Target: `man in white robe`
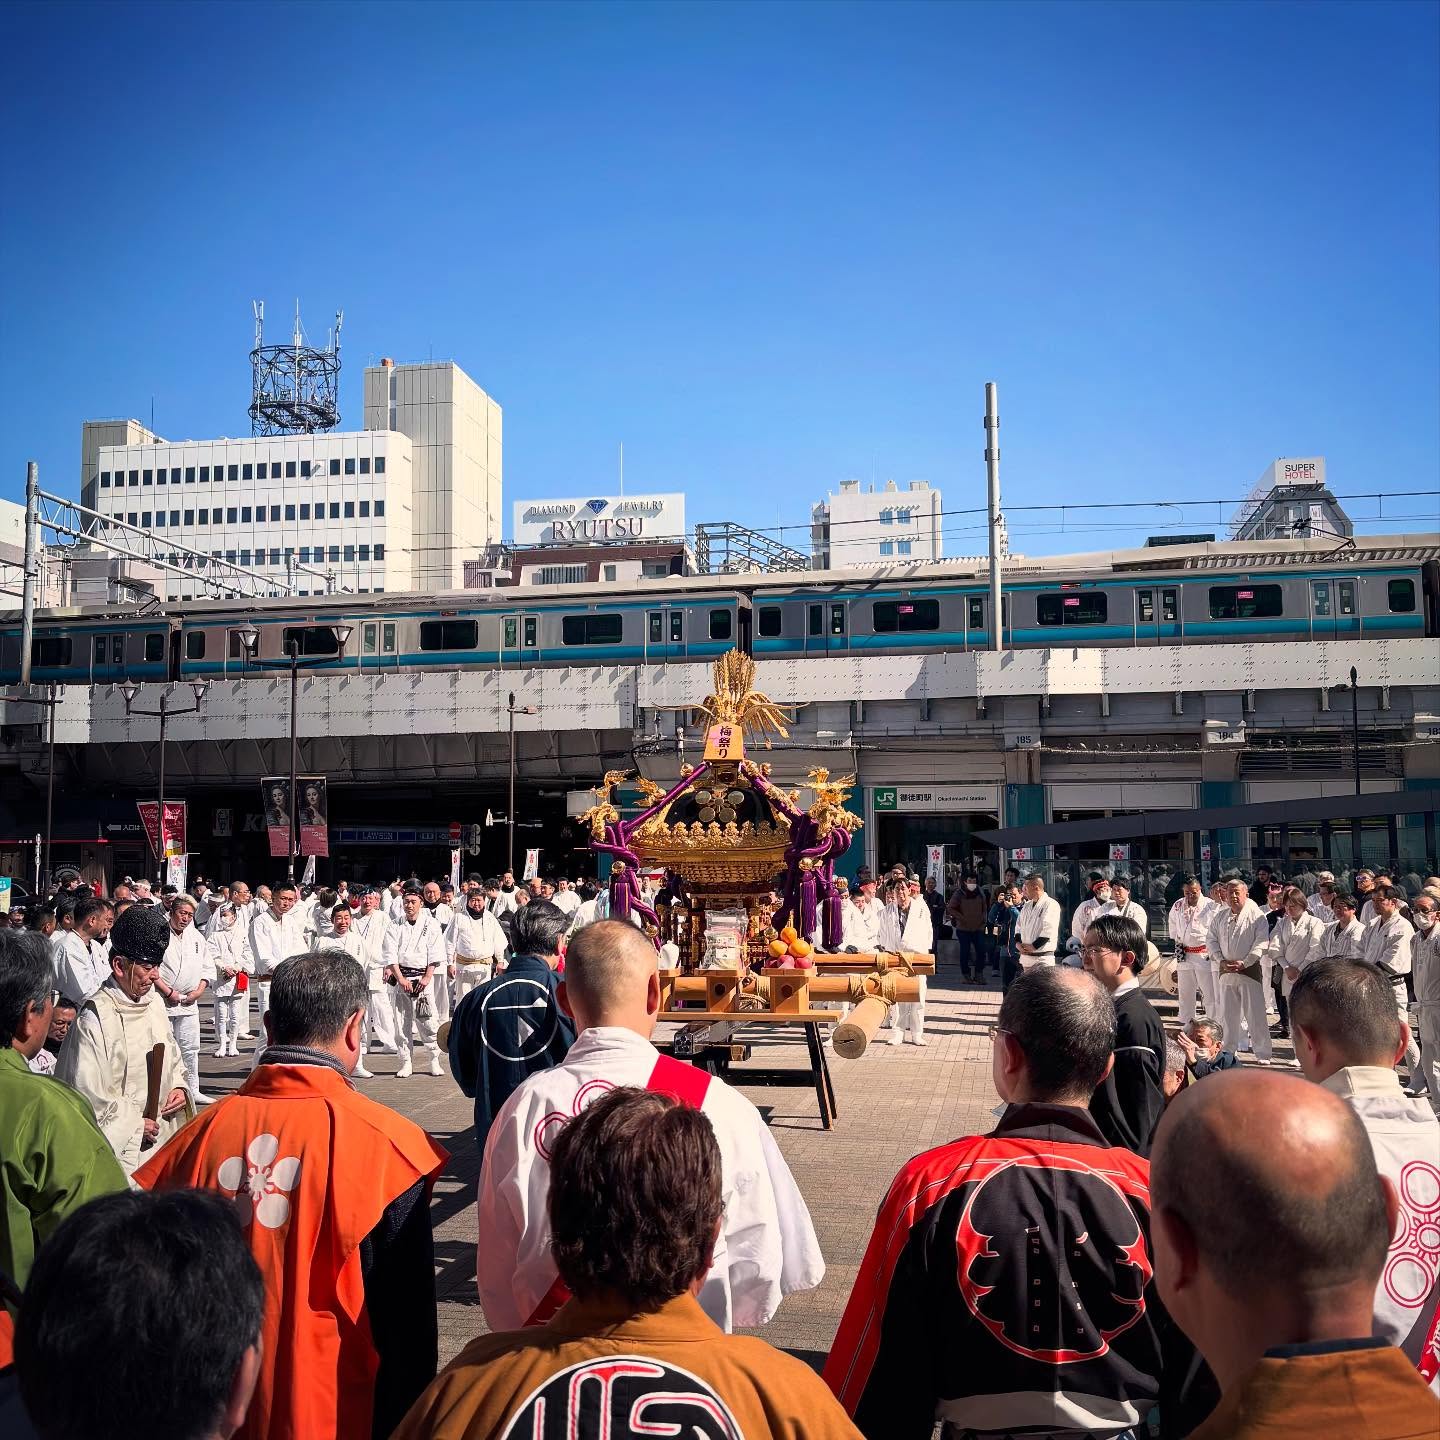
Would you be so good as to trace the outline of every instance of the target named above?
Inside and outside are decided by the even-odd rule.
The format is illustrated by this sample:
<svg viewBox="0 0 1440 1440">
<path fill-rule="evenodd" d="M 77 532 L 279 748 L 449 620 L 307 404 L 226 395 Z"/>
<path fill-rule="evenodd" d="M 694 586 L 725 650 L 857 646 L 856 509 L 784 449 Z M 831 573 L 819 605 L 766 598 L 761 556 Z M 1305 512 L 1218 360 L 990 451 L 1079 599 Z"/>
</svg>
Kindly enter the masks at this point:
<svg viewBox="0 0 1440 1440">
<path fill-rule="evenodd" d="M 1416 930 L 1401 912 L 1404 897 L 1394 886 L 1380 885 L 1371 890 L 1369 904 L 1375 917 L 1368 925 L 1364 960 L 1379 966 L 1391 981 L 1400 1020 L 1408 1023 L 1408 995 L 1406 978 L 1412 971 L 1411 953 Z M 1414 1037 L 1407 1032 L 1407 1041 L 1404 1058 L 1410 1074 L 1411 1089 L 1422 1094 L 1429 1089 L 1419 1063 L 1419 1048 Z"/>
<path fill-rule="evenodd" d="M 1108 913 L 1112 898 L 1111 882 L 1103 873 L 1093 872 L 1087 877 L 1091 895 L 1077 906 L 1072 918 L 1070 944 L 1067 949 L 1076 956 L 1084 943 L 1085 935 L 1094 919 L 1099 913 Z"/>
<path fill-rule="evenodd" d="M 248 994 L 253 961 L 249 953 L 247 927 L 233 903 L 226 902 L 216 907 L 207 932 L 207 942 L 213 978 L 215 1058 L 238 1057 L 238 1039 L 244 1027 L 243 1021 L 248 1012 Z"/>
<path fill-rule="evenodd" d="M 1174 944 L 1177 967 L 1179 1018 L 1182 1028 L 1195 1018 L 1197 994 L 1203 1002 L 1206 1017 L 1218 1021 L 1220 1010 L 1218 998 L 1218 965 L 1208 954 L 1208 923 L 1218 907 L 1205 896 L 1198 878 L 1186 875 L 1182 885 L 1182 893 L 1168 912 L 1167 932 Z"/>
<path fill-rule="evenodd" d="M 1218 962 L 1223 1031 L 1227 1044 L 1238 1053 L 1248 1047 L 1263 1066 L 1271 1063 L 1272 1048 L 1261 976 L 1261 960 L 1269 941 L 1269 928 L 1264 911 L 1248 897 L 1247 887 L 1237 878 L 1226 884 L 1226 902 L 1211 918 L 1207 942 L 1209 954 Z M 1242 1038 L 1248 1026 L 1248 1040 Z"/>
<path fill-rule="evenodd" d="M 921 897 L 921 888 L 918 879 L 895 881 L 890 888 L 890 899 L 880 916 L 880 948 L 887 951 L 932 954 L 934 947 L 933 923 L 929 910 Z M 894 1047 L 906 1040 L 917 1046 L 925 1046 L 924 1025 L 926 976 L 917 976 L 920 992 L 920 1001 L 898 1003 L 891 1008 L 886 1023 L 891 1027 L 887 1042 Z"/>
<path fill-rule="evenodd" d="M 256 1065 L 266 1045 L 263 1017 L 268 1009 L 271 974 L 284 960 L 309 951 L 303 916 L 297 906 L 299 895 L 294 882 L 284 881 L 273 887 L 268 905 L 252 920 L 249 931 L 249 942 L 254 974 L 259 994 L 260 1025 L 255 1055 Z"/>
<path fill-rule="evenodd" d="M 1023 900 L 1016 926 L 1016 943 L 1020 967 L 1023 972 L 1038 965 L 1056 963 L 1056 951 L 1062 921 L 1060 904 L 1055 898 L 1046 894 L 1044 880 L 1038 873 L 1031 872 L 1022 883 Z"/>
<path fill-rule="evenodd" d="M 398 1079 L 412 1075 L 412 1052 L 414 1044 L 430 1048 L 430 1075 L 441 1076 L 436 989 L 437 982 L 443 980 L 446 961 L 444 939 L 433 918 L 425 911 L 420 890 L 412 887 L 404 893 L 402 919 L 391 925 L 385 936 L 383 959 L 387 975 L 393 979 L 392 989 L 401 1043 L 402 1062 L 396 1073 Z"/>
<path fill-rule="evenodd" d="M 1420 892 L 1412 904 L 1412 917 L 1417 930 L 1411 954 L 1420 1059 L 1420 1072 L 1434 1108 L 1440 1111 L 1440 917 L 1440 901 L 1432 892 Z"/>
<path fill-rule="evenodd" d="M 1355 897 L 1343 892 L 1337 892 L 1331 899 L 1333 922 L 1325 928 L 1322 947 L 1323 958 L 1359 959 L 1364 957 L 1367 940 L 1367 929 L 1357 918 Z"/>
<path fill-rule="evenodd" d="M 397 1011 L 390 987 L 385 982 L 384 948 L 392 924 L 385 907 L 386 897 L 384 890 L 369 888 L 359 891 L 360 909 L 353 915 L 351 930 L 359 938 L 370 991 L 370 1000 L 365 1019 L 364 1054 L 372 1051 L 398 1054 L 400 1049 Z"/>
<path fill-rule="evenodd" d="M 551 899 L 554 904 L 565 913 L 573 915 L 581 903 L 581 897 L 572 887 L 568 877 L 558 877 L 555 883 L 555 892 Z"/>
<path fill-rule="evenodd" d="M 161 1145 L 195 1113 L 181 1056 L 155 983 L 171 935 L 167 918 L 160 908 L 132 905 L 117 921 L 112 932 L 111 978 L 84 1003 L 62 1047 L 55 1075 L 89 1100 L 98 1124 L 128 1177 L 154 1147 Z M 155 1046 L 163 1047 L 157 1118 L 146 1117 L 149 1057 Z"/>
<path fill-rule="evenodd" d="M 81 897 L 73 910 L 71 929 L 56 932 L 52 939 L 52 955 L 60 993 L 82 1003 L 105 983 L 111 973 L 104 938 L 112 923 L 113 907 L 108 900 L 92 896 Z"/>
<path fill-rule="evenodd" d="M 818 1286 L 825 1268 L 807 1208 L 779 1149 L 754 1105 L 719 1079 L 658 1053 L 650 1041 L 661 1003 L 652 945 L 632 925 L 600 921 L 577 933 L 567 953 L 560 1001 L 575 1019 L 580 1035 L 561 1064 L 530 1076 L 505 1102 L 489 1131 L 479 1185 L 477 1273 L 481 1304 L 491 1330 L 507 1330 L 542 1321 L 565 1299 L 551 1255 L 547 1206 L 550 1148 L 558 1129 L 595 1097 L 619 1086 L 662 1089 L 697 1107 L 712 1122 L 722 1155 L 724 1222 L 698 1303 L 725 1331 L 767 1323 L 785 1295 Z"/>
<path fill-rule="evenodd" d="M 239 934 L 238 943 L 245 947 L 248 955 L 249 928 L 257 912 L 255 898 L 246 881 L 236 881 L 229 888 L 229 902 L 235 914 L 235 927 Z M 238 1038 L 247 1038 L 252 1034 L 250 1002 L 253 984 L 247 983 L 247 987 L 235 996 L 232 1005 L 236 1027 L 235 1033 Z M 217 925 L 219 910 L 218 906 L 206 922 L 206 938 L 213 938 Z M 248 958 L 248 973 L 253 981 L 253 955 Z"/>
<path fill-rule="evenodd" d="M 213 974 L 209 946 L 194 924 L 195 902 L 187 893 L 174 897 L 169 912 L 170 936 L 165 957 L 155 985 L 165 1003 L 171 1026 L 186 1070 L 187 1086 L 197 1105 L 210 1103 L 200 1090 L 199 1075 L 200 1022 L 198 1001 L 208 988 Z"/>
<path fill-rule="evenodd" d="M 487 907 L 483 890 L 472 890 L 466 897 L 464 906 L 456 911 L 446 933 L 446 945 L 449 977 L 453 985 L 456 1005 L 472 990 L 492 978 L 496 962 L 504 957 L 507 943 L 505 934 L 498 921 Z M 570 915 L 580 905 L 576 896 L 575 906 L 563 912 Z"/>
</svg>

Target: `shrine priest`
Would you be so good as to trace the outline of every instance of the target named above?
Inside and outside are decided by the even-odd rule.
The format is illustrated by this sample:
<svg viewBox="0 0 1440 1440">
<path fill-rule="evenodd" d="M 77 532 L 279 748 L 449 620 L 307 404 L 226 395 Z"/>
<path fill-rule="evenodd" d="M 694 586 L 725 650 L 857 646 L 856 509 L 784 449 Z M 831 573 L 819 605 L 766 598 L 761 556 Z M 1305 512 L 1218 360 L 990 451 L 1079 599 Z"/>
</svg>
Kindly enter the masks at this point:
<svg viewBox="0 0 1440 1440">
<path fill-rule="evenodd" d="M 164 910 L 136 904 L 127 908 L 111 930 L 110 978 L 82 1006 L 57 1061 L 56 1078 L 74 1087 L 90 1102 L 98 1124 L 128 1176 L 149 1151 L 162 1144 L 195 1114 L 184 1065 L 156 983 L 172 934 Z"/>
<path fill-rule="evenodd" d="M 494 1332 L 547 1323 L 569 1296 L 555 1265 L 547 1207 L 552 1149 L 564 1125 L 588 1104 L 616 1087 L 635 1087 L 669 1095 L 704 1114 L 713 1127 L 722 1160 L 723 1217 L 713 1256 L 696 1296 L 703 1311 L 726 1331 L 766 1324 L 786 1295 L 818 1286 L 825 1268 L 808 1210 L 776 1142 L 753 1104 L 717 1077 L 658 1053 L 650 1041 L 661 1005 L 654 948 L 627 922 L 606 920 L 582 928 L 571 940 L 559 993 L 562 1005 L 573 1015 L 580 1035 L 560 1064 L 529 1077 L 498 1111 L 486 1144 L 479 1185 L 477 1266 L 478 1288 L 487 1323 Z"/>
</svg>

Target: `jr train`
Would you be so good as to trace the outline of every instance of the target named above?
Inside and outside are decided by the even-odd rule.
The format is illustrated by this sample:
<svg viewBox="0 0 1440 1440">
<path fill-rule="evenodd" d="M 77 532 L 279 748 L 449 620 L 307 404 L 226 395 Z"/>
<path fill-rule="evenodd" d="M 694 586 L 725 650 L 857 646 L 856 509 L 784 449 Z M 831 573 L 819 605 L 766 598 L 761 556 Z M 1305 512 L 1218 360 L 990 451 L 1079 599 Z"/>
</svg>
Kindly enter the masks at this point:
<svg viewBox="0 0 1440 1440">
<path fill-rule="evenodd" d="M 32 682 L 78 684 L 274 675 L 293 644 L 312 669 L 356 671 L 632 664 L 708 660 L 736 645 L 762 659 L 988 649 L 992 618 L 984 566 L 964 561 L 868 570 L 677 577 L 637 582 L 631 587 L 579 585 L 405 594 L 332 595 L 256 600 L 202 600 L 46 610 L 37 616 L 32 651 Z M 1005 648 L 1180 645 L 1351 639 L 1363 641 L 1440 635 L 1440 536 L 1365 537 L 1352 552 L 1337 553 L 1333 541 L 1237 542 L 1007 562 L 1001 623 Z M 20 614 L 0 614 L 0 684 L 19 682 Z M 335 628 L 350 627 L 343 646 Z"/>
</svg>

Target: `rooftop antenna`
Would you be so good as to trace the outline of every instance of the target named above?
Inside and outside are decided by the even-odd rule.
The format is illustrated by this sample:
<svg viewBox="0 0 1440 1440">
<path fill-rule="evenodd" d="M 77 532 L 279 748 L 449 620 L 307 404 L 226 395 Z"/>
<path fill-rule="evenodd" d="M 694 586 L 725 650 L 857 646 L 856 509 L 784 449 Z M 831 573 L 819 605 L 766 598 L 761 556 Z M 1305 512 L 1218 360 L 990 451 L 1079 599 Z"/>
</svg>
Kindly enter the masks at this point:
<svg viewBox="0 0 1440 1440">
<path fill-rule="evenodd" d="M 344 312 L 337 310 L 333 329 L 328 334 L 325 350 L 306 345 L 297 298 L 292 339 L 290 345 L 265 345 L 263 332 L 264 301 L 252 301 L 255 324 L 254 347 L 251 352 L 252 378 L 252 399 L 249 411 L 254 436 L 316 433 L 335 429 L 339 423 L 338 378 L 340 367 L 340 333 Z"/>
</svg>

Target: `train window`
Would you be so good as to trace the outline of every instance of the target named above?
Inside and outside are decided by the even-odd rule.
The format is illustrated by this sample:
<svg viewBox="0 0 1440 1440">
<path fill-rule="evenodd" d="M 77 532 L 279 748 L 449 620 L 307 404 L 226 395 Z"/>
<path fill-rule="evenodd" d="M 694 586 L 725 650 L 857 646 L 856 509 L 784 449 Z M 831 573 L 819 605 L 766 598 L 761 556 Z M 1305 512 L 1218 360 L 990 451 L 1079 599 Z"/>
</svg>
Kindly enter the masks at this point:
<svg viewBox="0 0 1440 1440">
<path fill-rule="evenodd" d="M 381 626 L 382 638 L 382 654 L 394 654 L 396 650 L 396 625 L 392 622 L 386 622 Z"/>
<path fill-rule="evenodd" d="M 846 632 L 845 607 L 843 603 L 831 604 L 830 635 L 835 636 L 843 636 Z"/>
<path fill-rule="evenodd" d="M 709 638 L 713 640 L 725 640 L 730 638 L 732 633 L 732 617 L 730 611 L 721 609 L 709 611 Z"/>
<path fill-rule="evenodd" d="M 374 654 L 377 646 L 377 624 L 370 622 L 362 625 L 362 649 L 365 654 Z"/>
<path fill-rule="evenodd" d="M 94 640 L 94 664 L 103 666 L 106 662 L 107 648 L 107 637 L 103 635 L 97 635 Z"/>
<path fill-rule="evenodd" d="M 420 626 L 420 650 L 425 651 L 455 651 L 475 649 L 478 643 L 478 621 L 447 619 L 432 621 L 423 621 Z"/>
<path fill-rule="evenodd" d="M 567 646 L 582 645 L 617 644 L 622 640 L 623 621 L 621 614 L 588 614 L 562 617 L 562 643 Z"/>
<path fill-rule="evenodd" d="M 650 643 L 658 644 L 663 642 L 664 633 L 663 626 L 663 612 L 657 611 L 648 613 L 648 639 Z"/>
<path fill-rule="evenodd" d="M 1209 590 L 1209 611 L 1211 619 L 1243 619 L 1279 616 L 1283 613 L 1282 589 L 1278 584 L 1245 586 L 1212 586 Z"/>
<path fill-rule="evenodd" d="M 1391 579 L 1388 585 L 1388 602 L 1390 611 L 1394 613 L 1412 613 L 1415 609 L 1415 587 L 1412 579 Z"/>
<path fill-rule="evenodd" d="M 165 637 L 163 632 L 150 632 L 144 636 L 144 660 L 153 663 L 163 661 L 165 657 Z"/>
<path fill-rule="evenodd" d="M 671 643 L 682 643 L 684 638 L 684 612 L 673 609 L 670 613 L 670 622 L 669 626 Z"/>
<path fill-rule="evenodd" d="M 1355 581 L 1337 581 L 1337 596 L 1339 614 L 1350 616 L 1356 614 L 1356 588 Z"/>
<path fill-rule="evenodd" d="M 536 648 L 538 644 L 537 634 L 538 622 L 535 616 L 525 616 L 523 620 L 523 642 L 525 648 Z"/>
<path fill-rule="evenodd" d="M 967 624 L 970 629 L 979 630 L 984 628 L 984 603 L 982 597 L 967 597 Z"/>
<path fill-rule="evenodd" d="M 876 633 L 931 631 L 939 629 L 939 602 L 935 599 L 915 599 L 910 601 L 875 602 L 873 606 L 873 628 Z"/>
<path fill-rule="evenodd" d="M 287 627 L 283 630 L 282 643 L 282 653 L 289 654 L 292 645 L 296 647 L 297 653 L 302 656 L 325 656 L 338 654 L 340 647 L 333 630 L 329 625 L 317 626 Z"/>
<path fill-rule="evenodd" d="M 1152 623 L 1154 619 L 1154 609 L 1153 592 L 1149 590 L 1137 591 L 1137 618 L 1140 623 Z"/>
<path fill-rule="evenodd" d="M 185 641 L 185 655 L 187 659 L 192 660 L 203 659 L 206 652 L 206 634 L 202 631 L 191 631 L 186 634 Z"/>
<path fill-rule="evenodd" d="M 1166 589 L 1161 591 L 1162 620 L 1173 623 L 1178 617 L 1177 591 L 1173 589 Z"/>
<path fill-rule="evenodd" d="M 819 605 L 810 605 L 808 608 L 807 625 L 808 635 L 817 636 L 823 634 L 823 607 Z"/>
<path fill-rule="evenodd" d="M 72 640 L 68 637 L 54 636 L 32 638 L 32 665 L 46 667 L 62 667 L 71 665 L 72 653 Z"/>
<path fill-rule="evenodd" d="M 509 649 L 517 648 L 518 643 L 518 617 L 508 616 L 503 619 L 503 647 Z"/>
<path fill-rule="evenodd" d="M 782 631 L 782 613 L 780 607 L 776 606 L 758 608 L 758 634 L 763 637 L 778 637 Z"/>
<path fill-rule="evenodd" d="M 119 666 L 124 663 L 124 635 L 114 635 L 112 639 L 112 664 Z"/>
<path fill-rule="evenodd" d="M 1099 590 L 1079 593 L 1044 594 L 1036 596 L 1037 623 L 1041 626 L 1102 624 L 1108 619 L 1108 596 Z"/>
<path fill-rule="evenodd" d="M 1329 582 L 1312 582 L 1312 592 L 1314 613 L 1316 617 L 1325 617 L 1330 615 L 1330 591 Z"/>
</svg>

